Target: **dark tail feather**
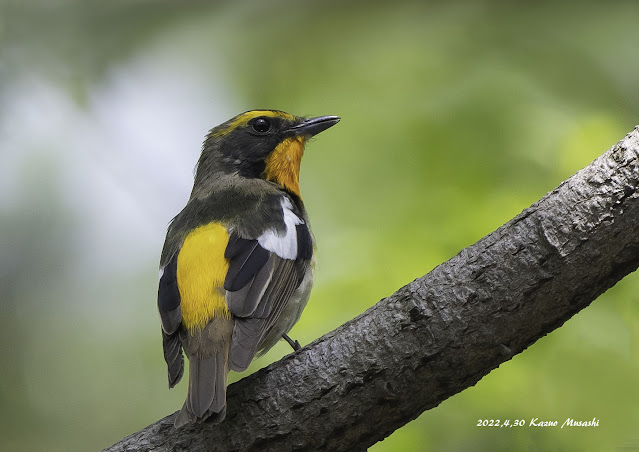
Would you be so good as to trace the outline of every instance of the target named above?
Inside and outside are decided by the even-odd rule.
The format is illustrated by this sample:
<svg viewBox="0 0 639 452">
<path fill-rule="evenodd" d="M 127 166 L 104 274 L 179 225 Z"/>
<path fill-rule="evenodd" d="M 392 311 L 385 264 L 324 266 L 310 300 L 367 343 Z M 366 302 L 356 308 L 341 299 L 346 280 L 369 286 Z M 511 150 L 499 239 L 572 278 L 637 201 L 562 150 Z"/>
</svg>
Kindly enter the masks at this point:
<svg viewBox="0 0 639 452">
<path fill-rule="evenodd" d="M 188 395 L 181 411 L 175 419 L 175 427 L 178 428 L 190 422 L 200 422 L 206 420 L 215 423 L 219 423 L 224 419 L 226 412 L 226 385 L 228 370 L 227 360 L 228 350 L 223 349 L 214 351 L 212 355 L 204 358 L 193 356 L 189 358 L 189 382 Z"/>
</svg>

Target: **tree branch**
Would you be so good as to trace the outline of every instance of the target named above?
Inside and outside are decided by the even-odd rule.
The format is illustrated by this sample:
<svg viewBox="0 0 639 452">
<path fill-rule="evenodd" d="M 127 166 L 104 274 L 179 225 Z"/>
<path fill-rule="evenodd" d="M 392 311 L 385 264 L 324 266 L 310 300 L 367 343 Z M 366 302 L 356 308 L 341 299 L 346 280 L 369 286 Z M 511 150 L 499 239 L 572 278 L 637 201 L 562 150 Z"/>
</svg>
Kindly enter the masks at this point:
<svg viewBox="0 0 639 452">
<path fill-rule="evenodd" d="M 197 451 L 266 450 L 363 450 L 451 396 L 472 385 L 496 367 L 566 321 L 639 265 L 639 126 L 614 147 L 503 226 L 355 318 L 297 352 L 229 386 L 227 419 L 219 426 L 204 425 L 175 430 L 172 423 L 175 413 L 105 449 L 112 452 L 129 450 L 154 451 L 185 450 Z"/>
</svg>

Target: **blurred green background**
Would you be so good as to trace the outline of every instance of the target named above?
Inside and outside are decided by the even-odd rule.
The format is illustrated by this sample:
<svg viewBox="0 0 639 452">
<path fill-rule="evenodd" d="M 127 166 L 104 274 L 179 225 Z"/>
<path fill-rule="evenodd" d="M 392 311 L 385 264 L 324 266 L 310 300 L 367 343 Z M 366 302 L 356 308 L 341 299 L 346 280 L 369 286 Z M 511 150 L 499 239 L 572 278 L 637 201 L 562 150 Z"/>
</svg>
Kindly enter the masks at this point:
<svg viewBox="0 0 639 452">
<path fill-rule="evenodd" d="M 319 269 L 311 302 L 291 335 L 305 344 L 328 332 L 501 225 L 606 150 L 639 123 L 639 4 L 635 2 L 405 2 L 283 1 L 259 2 L 7 0 L 0 4 L 0 328 L 0 450 L 98 450 L 182 407 L 187 385 L 168 391 L 156 307 L 157 265 L 166 227 L 188 198 L 194 168 L 206 130 L 247 109 L 274 108 L 301 115 L 339 114 L 343 121 L 309 145 L 302 167 L 302 189 L 319 247 Z M 639 450 L 639 278 L 633 273 L 561 328 L 485 377 L 476 386 L 440 404 L 372 448 L 375 452 L 402 450 Z M 534 419 L 600 419 L 599 428 L 477 428 L 478 419 Z M 250 367 L 257 369 L 291 351 L 281 343 Z"/>
</svg>

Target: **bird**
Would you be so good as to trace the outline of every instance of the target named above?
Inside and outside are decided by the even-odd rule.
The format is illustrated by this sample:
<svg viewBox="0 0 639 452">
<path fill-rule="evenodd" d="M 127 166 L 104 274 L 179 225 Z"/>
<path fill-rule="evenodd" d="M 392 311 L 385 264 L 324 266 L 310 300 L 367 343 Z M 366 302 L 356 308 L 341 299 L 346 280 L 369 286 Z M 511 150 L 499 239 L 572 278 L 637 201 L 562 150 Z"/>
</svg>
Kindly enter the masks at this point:
<svg viewBox="0 0 639 452">
<path fill-rule="evenodd" d="M 164 359 L 167 365 L 169 388 L 173 388 L 184 375 L 184 354 L 188 357 L 189 375 L 187 398 L 174 422 L 176 428 L 192 423 L 221 423 L 226 415 L 226 392 L 227 376 L 230 370 L 240 372 L 246 370 L 254 357 L 263 354 L 283 338 L 296 350 L 301 346 L 286 335 L 300 317 L 310 295 L 315 269 L 315 242 L 301 195 L 299 181 L 301 161 L 307 140 L 341 121 L 338 116 L 300 117 L 277 110 L 252 110 L 240 114 L 211 129 L 205 139 L 195 171 L 193 188 L 187 203 L 169 224 L 160 259 L 160 272 L 157 304 L 161 322 Z"/>
</svg>

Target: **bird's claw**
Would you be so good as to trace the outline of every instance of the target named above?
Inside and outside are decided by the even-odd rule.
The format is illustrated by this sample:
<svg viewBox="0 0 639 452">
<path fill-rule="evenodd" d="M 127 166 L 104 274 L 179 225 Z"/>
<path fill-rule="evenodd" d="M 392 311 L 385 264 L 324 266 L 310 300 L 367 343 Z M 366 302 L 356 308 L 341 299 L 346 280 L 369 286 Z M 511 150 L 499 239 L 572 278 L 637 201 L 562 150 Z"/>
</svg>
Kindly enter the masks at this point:
<svg viewBox="0 0 639 452">
<path fill-rule="evenodd" d="M 283 334 L 282 336 L 285 340 L 293 349 L 295 351 L 299 350 L 301 347 L 300 343 L 296 340 L 292 340 L 287 334 Z"/>
</svg>

